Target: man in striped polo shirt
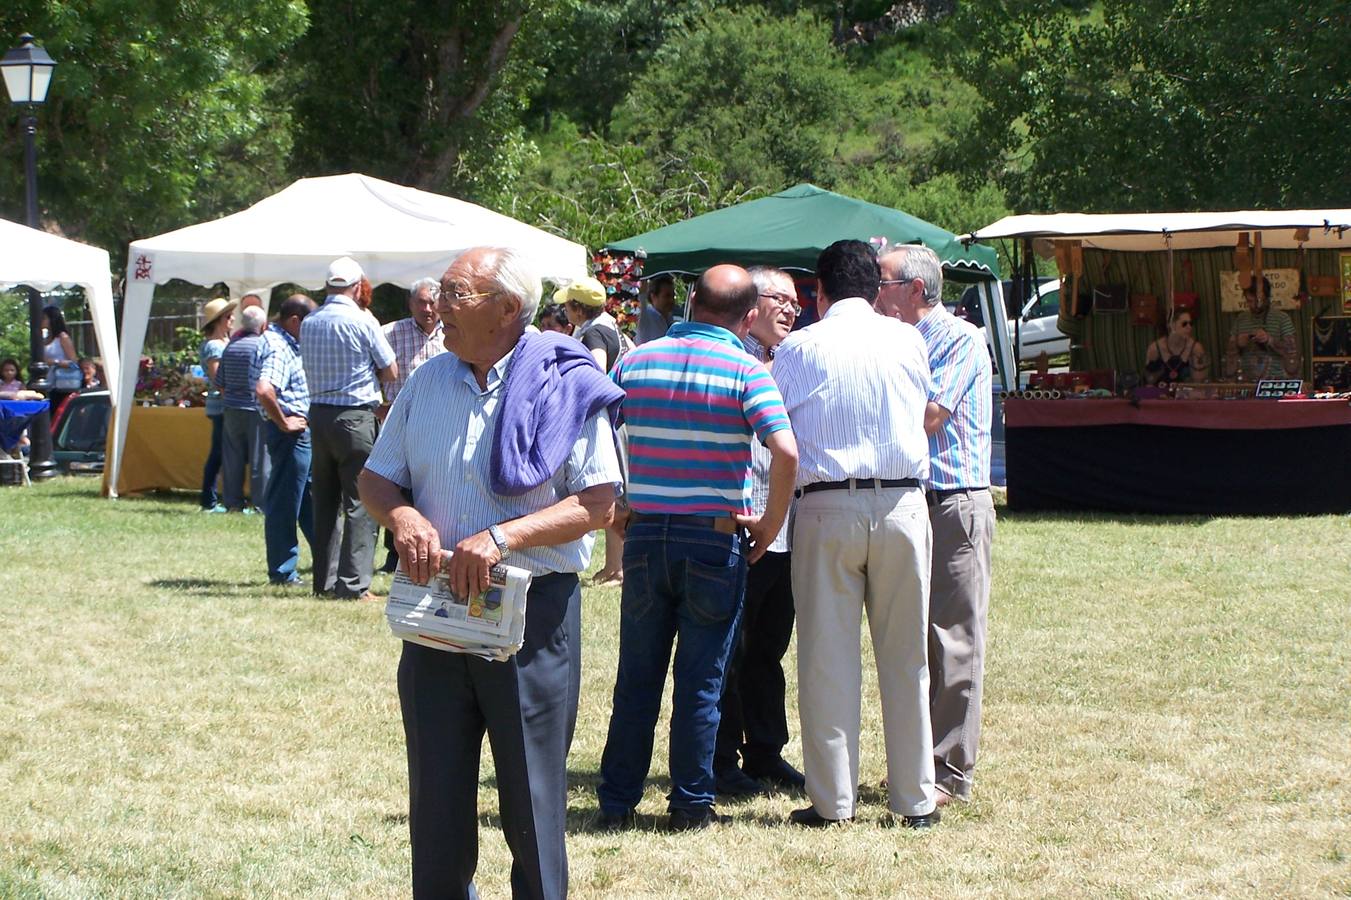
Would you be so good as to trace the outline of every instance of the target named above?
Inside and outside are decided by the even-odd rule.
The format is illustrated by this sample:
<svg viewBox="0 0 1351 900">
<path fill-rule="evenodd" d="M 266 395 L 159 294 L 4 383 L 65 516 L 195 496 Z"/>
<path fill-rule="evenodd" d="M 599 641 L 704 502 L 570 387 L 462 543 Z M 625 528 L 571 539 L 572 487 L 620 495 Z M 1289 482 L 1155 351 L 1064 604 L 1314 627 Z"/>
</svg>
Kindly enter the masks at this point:
<svg viewBox="0 0 1351 900">
<path fill-rule="evenodd" d="M 599 828 L 613 830 L 632 826 L 650 764 L 654 733 L 673 641 L 675 645 L 673 707 L 670 746 L 670 827 L 674 830 L 702 828 L 716 822 L 712 764 L 723 676 L 741 609 L 748 564 L 763 555 L 782 527 L 791 498 L 798 453 L 779 391 L 763 365 L 746 353 L 742 341 L 757 316 L 757 290 L 746 270 L 722 264 L 709 269 L 696 283 L 692 320 L 674 325 L 666 336 L 636 348 L 617 364 L 612 377 L 626 392 L 622 409 L 629 436 L 629 500 L 632 516 L 625 543 L 618 672 L 608 736 L 601 764 Z M 771 452 L 768 498 L 763 516 L 751 515 L 751 434 L 758 436 Z"/>
<path fill-rule="evenodd" d="M 887 254 L 880 260 L 882 276 L 876 311 L 916 326 L 925 342 L 934 384 L 924 423 L 931 451 L 927 498 L 933 535 L 928 642 L 930 709 L 938 806 L 946 805 L 953 798 L 969 800 L 979 738 L 986 625 L 991 575 L 991 546 L 996 518 L 989 485 L 992 378 L 990 358 L 978 328 L 949 314 L 941 302 L 941 264 L 932 249 L 910 245 Z"/>
</svg>

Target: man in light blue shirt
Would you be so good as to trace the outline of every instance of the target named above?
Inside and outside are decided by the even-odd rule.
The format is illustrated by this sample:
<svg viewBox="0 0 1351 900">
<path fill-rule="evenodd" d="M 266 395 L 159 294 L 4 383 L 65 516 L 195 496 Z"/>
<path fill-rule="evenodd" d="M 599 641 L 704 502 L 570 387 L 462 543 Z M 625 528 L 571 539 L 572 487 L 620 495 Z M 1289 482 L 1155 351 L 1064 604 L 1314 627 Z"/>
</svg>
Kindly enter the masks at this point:
<svg viewBox="0 0 1351 900">
<path fill-rule="evenodd" d="M 593 531 L 610 522 L 621 477 L 610 421 L 604 409 L 577 419 L 577 431 L 558 438 L 563 462 L 505 493 L 495 487 L 494 457 L 503 458 L 499 428 L 521 411 L 506 402 L 514 378 L 531 379 L 528 363 L 512 375 L 512 361 L 529 353 L 523 336 L 538 307 L 541 282 L 519 253 L 493 248 L 474 248 L 459 256 L 441 279 L 438 306 L 449 351 L 423 363 L 397 396 L 361 478 L 361 496 L 379 522 L 394 532 L 402 572 L 420 585 L 444 571 L 457 596 L 477 596 L 487 587 L 490 568 L 502 562 L 531 571 L 523 649 L 502 663 L 404 642 L 398 680 L 409 766 L 413 897 L 471 897 L 478 858 L 478 777 L 484 732 L 489 735 L 500 796 L 502 825 L 513 859 L 511 883 L 513 897 L 550 898 L 567 896 L 565 833 L 567 814 L 566 758 L 576 722 L 581 661 L 580 592 L 578 574 L 589 565 Z M 580 344 L 561 338 L 574 346 L 593 382 L 604 377 Z M 575 377 L 561 374 L 553 393 L 575 396 Z M 447 564 L 441 548 L 454 548 Z M 536 333 L 527 340 L 550 340 Z"/>
<path fill-rule="evenodd" d="M 332 262 L 326 282 L 328 294 L 322 307 L 303 319 L 300 341 L 311 406 L 309 420 L 313 443 L 312 484 L 314 519 L 314 551 L 313 590 L 318 595 L 331 595 L 341 599 L 374 599 L 368 590 L 373 573 L 376 526 L 358 498 L 357 480 L 374 443 L 378 429 L 376 411 L 381 399 L 380 382 L 391 382 L 399 376 L 395 356 L 376 319 L 358 306 L 355 299 L 364 276 L 361 266 L 347 256 Z"/>
<path fill-rule="evenodd" d="M 930 473 L 926 493 L 933 536 L 928 647 L 931 722 L 938 806 L 944 806 L 954 798 L 969 801 L 979 739 L 987 615 L 991 577 L 991 548 L 996 516 L 989 488 L 992 367 L 983 337 L 975 326 L 951 315 L 941 303 L 942 273 L 937 254 L 923 246 L 906 246 L 881 257 L 882 284 L 876 311 L 916 326 L 926 344 L 934 385 L 925 421 L 930 444 Z"/>
<path fill-rule="evenodd" d="M 298 340 L 303 321 L 314 308 L 314 302 L 304 294 L 293 295 L 283 302 L 276 321 L 264 332 L 262 344 L 254 361 L 252 379 L 263 424 L 263 434 L 272 465 L 267 483 L 264 530 L 269 582 L 288 586 L 302 583 L 296 572 L 299 560 L 298 525 L 313 549 L 313 522 L 310 485 L 312 449 L 308 425 L 310 401 Z"/>
</svg>

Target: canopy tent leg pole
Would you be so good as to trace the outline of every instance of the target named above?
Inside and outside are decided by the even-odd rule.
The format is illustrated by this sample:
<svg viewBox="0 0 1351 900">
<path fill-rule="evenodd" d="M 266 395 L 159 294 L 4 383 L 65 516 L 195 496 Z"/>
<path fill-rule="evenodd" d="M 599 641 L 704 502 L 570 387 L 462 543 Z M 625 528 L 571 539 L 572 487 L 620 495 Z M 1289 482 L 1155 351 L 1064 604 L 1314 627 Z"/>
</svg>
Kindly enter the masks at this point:
<svg viewBox="0 0 1351 900">
<path fill-rule="evenodd" d="M 997 280 L 988 280 L 982 283 L 978 295 L 981 299 L 983 320 L 987 323 L 987 331 L 990 335 L 996 364 L 1004 390 L 1011 391 L 1018 389 L 1016 358 L 1012 351 L 1007 327 L 1001 283 Z"/>
<path fill-rule="evenodd" d="M 128 280 L 124 299 L 120 379 L 115 388 L 117 399 L 113 411 L 113 424 L 109 430 L 105 450 L 103 494 L 116 499 L 122 459 L 144 342 L 154 291 L 154 281 L 134 279 L 137 251 L 132 250 L 128 262 Z"/>
</svg>

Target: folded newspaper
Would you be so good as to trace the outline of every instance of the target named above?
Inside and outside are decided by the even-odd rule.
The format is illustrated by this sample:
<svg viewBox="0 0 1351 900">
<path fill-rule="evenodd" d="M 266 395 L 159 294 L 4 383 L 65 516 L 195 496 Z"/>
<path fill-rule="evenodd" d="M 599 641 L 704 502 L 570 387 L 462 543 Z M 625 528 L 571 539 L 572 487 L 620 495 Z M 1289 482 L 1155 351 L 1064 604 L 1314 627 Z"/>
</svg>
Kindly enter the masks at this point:
<svg viewBox="0 0 1351 900">
<path fill-rule="evenodd" d="M 475 597 L 463 598 L 453 595 L 445 574 L 439 574 L 424 586 L 415 585 L 400 568 L 395 572 L 386 608 L 386 616 L 390 629 L 396 637 L 435 649 L 475 655 L 491 661 L 506 661 L 523 645 L 527 594 L 533 575 L 524 569 L 499 564 L 490 570 L 490 584 L 487 590 Z M 448 563 L 451 553 L 443 556 L 442 572 Z"/>
</svg>

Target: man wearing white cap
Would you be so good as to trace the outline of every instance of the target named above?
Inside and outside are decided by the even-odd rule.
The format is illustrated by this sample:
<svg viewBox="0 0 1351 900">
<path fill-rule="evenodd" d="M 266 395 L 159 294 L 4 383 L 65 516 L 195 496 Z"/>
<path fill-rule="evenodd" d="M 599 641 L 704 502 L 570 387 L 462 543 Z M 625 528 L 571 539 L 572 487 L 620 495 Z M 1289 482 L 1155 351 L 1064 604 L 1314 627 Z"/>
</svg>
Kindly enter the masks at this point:
<svg viewBox="0 0 1351 900">
<path fill-rule="evenodd" d="M 323 306 L 303 319 L 300 339 L 303 363 L 311 400 L 309 423 L 313 437 L 312 488 L 314 523 L 313 592 L 343 599 L 371 599 L 368 590 L 373 572 L 376 525 L 358 499 L 357 479 L 376 439 L 377 425 L 375 411 L 381 400 L 380 383 L 396 380 L 398 371 L 394 352 L 375 321 L 361 310 L 355 299 L 364 274 L 357 261 L 343 256 L 330 265 L 326 281 L 327 295 Z"/>
</svg>

